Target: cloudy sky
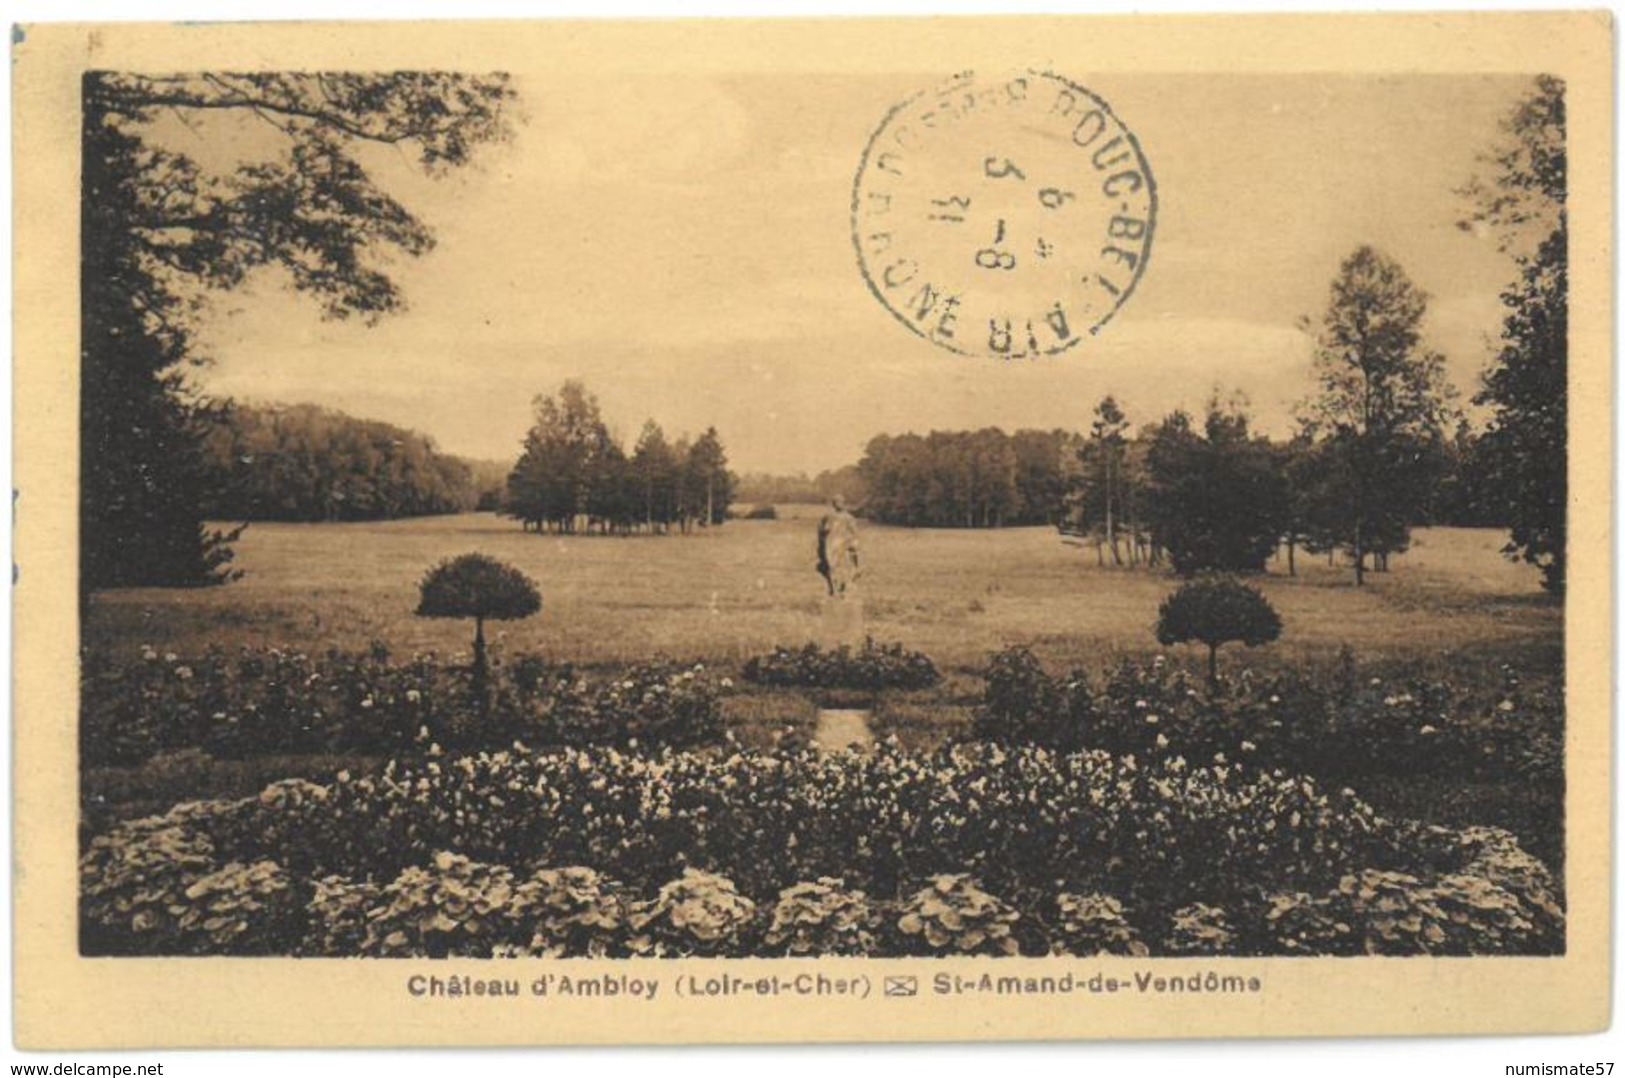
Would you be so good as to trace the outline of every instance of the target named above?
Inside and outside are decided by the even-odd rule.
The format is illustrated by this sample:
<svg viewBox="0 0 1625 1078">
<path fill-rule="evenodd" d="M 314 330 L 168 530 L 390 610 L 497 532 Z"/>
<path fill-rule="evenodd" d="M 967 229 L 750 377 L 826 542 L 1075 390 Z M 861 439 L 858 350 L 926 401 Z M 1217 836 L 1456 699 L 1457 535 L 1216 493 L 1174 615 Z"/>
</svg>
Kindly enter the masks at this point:
<svg viewBox="0 0 1625 1078">
<path fill-rule="evenodd" d="M 524 118 L 511 143 L 484 147 L 476 165 L 440 181 L 421 178 L 392 150 L 365 158 L 382 182 L 434 230 L 439 245 L 424 258 L 391 262 L 410 309 L 375 326 L 329 321 L 270 273 L 214 302 L 202 338 L 215 363 L 201 378 L 211 392 L 261 401 L 309 401 L 423 430 L 452 453 L 511 460 L 530 422 L 531 398 L 578 377 L 599 397 L 608 421 L 629 441 L 649 416 L 673 434 L 717 426 L 736 470 L 814 471 L 855 461 L 873 433 L 987 426 L 1084 428 L 1098 398 L 1113 393 L 1137 422 L 1239 390 L 1264 429 L 1285 432 L 1295 405 L 1312 391 L 1310 342 L 1297 323 L 1322 311 L 1339 261 L 1364 242 L 1386 250 L 1431 297 L 1426 339 L 1446 355 L 1454 383 L 1470 397 L 1499 326 L 1498 294 L 1514 272 L 1490 238 L 1459 230 L 1460 188 L 1528 80 L 1498 76 L 1071 75 L 1106 100 L 1137 136 L 1158 182 L 1160 209 L 1154 252 L 1137 292 L 1100 335 L 1057 357 L 1012 363 L 952 355 L 906 332 L 871 296 L 859 274 L 848 230 L 852 182 L 866 140 L 893 103 L 941 80 L 939 71 L 880 77 L 586 77 L 514 72 Z M 208 133 L 178 132 L 206 157 Z"/>
</svg>

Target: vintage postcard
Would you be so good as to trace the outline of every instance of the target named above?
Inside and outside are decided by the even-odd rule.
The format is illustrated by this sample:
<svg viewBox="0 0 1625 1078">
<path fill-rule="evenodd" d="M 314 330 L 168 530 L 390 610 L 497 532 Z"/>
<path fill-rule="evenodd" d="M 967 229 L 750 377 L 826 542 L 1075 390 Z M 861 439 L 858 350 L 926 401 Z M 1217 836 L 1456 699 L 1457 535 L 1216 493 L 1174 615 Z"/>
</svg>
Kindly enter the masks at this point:
<svg viewBox="0 0 1625 1078">
<path fill-rule="evenodd" d="M 1613 29 L 1607 12 L 1533 14 L 20 26 L 14 34 L 16 229 L 15 1036 L 28 1049 L 1314 1036 L 1594 1032 L 1610 1024 Z"/>
</svg>

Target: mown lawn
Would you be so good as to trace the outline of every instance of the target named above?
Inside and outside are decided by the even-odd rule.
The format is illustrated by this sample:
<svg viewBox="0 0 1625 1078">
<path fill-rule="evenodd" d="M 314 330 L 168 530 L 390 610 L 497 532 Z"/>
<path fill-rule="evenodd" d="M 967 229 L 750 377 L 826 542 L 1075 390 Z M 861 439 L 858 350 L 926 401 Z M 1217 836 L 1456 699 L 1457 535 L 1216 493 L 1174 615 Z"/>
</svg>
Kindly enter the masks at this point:
<svg viewBox="0 0 1625 1078">
<path fill-rule="evenodd" d="M 660 653 L 737 675 L 745 659 L 779 644 L 860 642 L 863 633 L 927 653 L 945 676 L 934 690 L 876 695 L 739 687 L 725 702 L 725 718 L 742 743 L 764 748 L 806 740 L 819 706 L 871 706 L 876 733 L 925 750 L 967 730 L 982 688 L 981 674 L 990 653 L 1012 644 L 1030 646 L 1051 669 L 1084 668 L 1097 678 L 1121 659 L 1159 651 L 1151 632 L 1159 602 L 1177 582 L 1168 573 L 1100 567 L 1094 550 L 1066 542 L 1050 528 L 950 532 L 862 526 L 865 573 L 855 602 L 832 606 L 814 569 L 816 507 L 788 507 L 777 521 L 738 521 L 688 537 L 564 537 L 523 533 L 513 522 L 487 514 L 369 524 L 253 525 L 236 548 L 243 580 L 212 590 L 112 590 L 93 597 L 85 627 L 86 646 L 115 660 L 134 660 L 144 646 L 189 657 L 211 646 L 276 646 L 319 654 L 329 648 L 359 650 L 379 641 L 398 657 L 432 649 L 451 662 L 465 662 L 473 631 L 468 623 L 413 617 L 419 579 L 439 559 L 476 550 L 514 563 L 539 582 L 545 601 L 540 617 L 491 626 L 498 653 L 535 652 L 588 669 L 615 671 Z M 1502 534 L 1489 530 L 1421 529 L 1409 552 L 1357 590 L 1349 570 L 1300 552 L 1294 577 L 1280 560 L 1258 583 L 1284 617 L 1282 641 L 1254 652 L 1226 648 L 1221 661 L 1228 666 L 1333 671 L 1346 645 L 1368 674 L 1389 668 L 1493 686 L 1504 661 L 1532 674 L 1562 669 L 1562 611 L 1541 593 L 1536 572 L 1501 556 Z M 317 777 L 359 762 L 329 757 L 228 764 L 186 758 L 85 775 L 87 824 L 151 811 L 182 797 L 239 796 L 285 773 Z M 1360 791 L 1386 811 L 1458 825 L 1473 822 L 1506 825 L 1556 868 L 1562 863 L 1562 789 L 1489 788 L 1395 777 Z"/>
<path fill-rule="evenodd" d="M 398 655 L 427 650 L 453 655 L 470 648 L 471 625 L 413 617 L 419 579 L 435 561 L 474 550 L 509 561 L 537 579 L 545 598 L 540 617 L 493 626 L 495 643 L 511 652 L 534 651 L 589 667 L 622 665 L 658 653 L 732 666 L 776 644 L 833 643 L 867 634 L 926 652 L 946 671 L 973 671 L 995 650 L 1012 643 L 1031 645 L 1048 662 L 1101 668 L 1116 656 L 1156 650 L 1151 631 L 1159 602 L 1175 583 L 1166 573 L 1098 567 L 1094 551 L 1065 543 L 1051 528 L 954 532 L 863 526 L 864 573 L 854 610 L 832 611 L 814 567 L 814 507 L 794 507 L 778 521 L 738 521 L 692 536 L 622 538 L 538 536 L 494 515 L 468 515 L 371 524 L 253 525 L 238 544 L 236 565 L 247 575 L 227 587 L 198 590 L 127 589 L 96 594 L 85 627 L 86 644 L 114 655 L 135 653 L 143 644 L 190 655 L 212 644 L 358 649 L 380 640 Z M 1411 551 L 1356 590 L 1350 571 L 1300 553 L 1296 578 L 1278 562 L 1259 583 L 1285 620 L 1283 639 L 1254 662 L 1326 658 L 1346 644 L 1364 661 L 1480 651 L 1502 654 L 1559 647 L 1562 612 L 1540 593 L 1537 573 L 1500 556 L 1501 533 L 1486 530 L 1424 529 L 1416 532 Z"/>
</svg>

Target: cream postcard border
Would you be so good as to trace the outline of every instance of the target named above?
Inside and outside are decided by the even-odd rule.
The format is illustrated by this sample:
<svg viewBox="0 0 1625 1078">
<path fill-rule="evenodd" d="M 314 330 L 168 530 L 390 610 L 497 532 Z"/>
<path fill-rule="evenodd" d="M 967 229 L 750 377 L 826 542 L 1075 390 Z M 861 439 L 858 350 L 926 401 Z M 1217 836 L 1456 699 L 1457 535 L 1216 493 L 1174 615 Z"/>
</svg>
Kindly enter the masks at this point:
<svg viewBox="0 0 1625 1078">
<path fill-rule="evenodd" d="M 21 1048 L 936 1040 L 1512 1033 L 1597 1031 L 1611 1022 L 1611 829 L 1613 33 L 1609 12 L 1525 13 L 684 21 L 24 25 L 13 43 L 16 575 L 14 594 L 14 1037 Z M 1567 81 L 1570 199 L 1570 584 L 1566 612 L 1568 709 L 1568 948 L 1563 958 L 1100 960 L 1103 972 L 1260 976 L 1265 991 L 1240 995 L 921 998 L 905 1009 L 871 1001 L 765 999 L 613 1001 L 428 1004 L 408 996 L 404 981 L 426 963 L 381 960 L 83 959 L 76 946 L 77 374 L 80 72 L 87 70 L 517 68 L 541 52 L 560 68 L 594 72 L 834 74 L 1055 66 L 1083 79 L 1105 72 L 1556 73 Z M 570 972 L 657 975 L 782 972 L 786 964 L 836 975 L 867 974 L 877 987 L 887 971 L 1039 974 L 1048 959 L 842 960 L 569 961 Z M 490 962 L 434 962 L 437 974 L 496 975 Z M 526 977 L 547 963 L 502 962 L 502 975 Z"/>
</svg>

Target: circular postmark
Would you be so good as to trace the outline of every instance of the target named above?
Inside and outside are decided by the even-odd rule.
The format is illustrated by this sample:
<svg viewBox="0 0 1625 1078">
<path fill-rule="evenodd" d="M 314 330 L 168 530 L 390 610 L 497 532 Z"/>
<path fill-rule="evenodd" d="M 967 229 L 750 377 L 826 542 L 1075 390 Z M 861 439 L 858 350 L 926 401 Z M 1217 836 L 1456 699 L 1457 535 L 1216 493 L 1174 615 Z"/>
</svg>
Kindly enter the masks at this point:
<svg viewBox="0 0 1625 1078">
<path fill-rule="evenodd" d="M 952 352 L 1011 359 L 1061 353 L 1099 330 L 1129 297 L 1147 267 L 1158 205 L 1151 171 L 1137 140 L 1099 96 L 1058 75 L 1037 72 L 987 81 L 968 71 L 902 102 L 887 114 L 865 149 L 854 184 L 851 223 L 860 266 L 870 291 L 908 330 Z"/>
</svg>

